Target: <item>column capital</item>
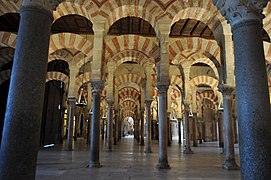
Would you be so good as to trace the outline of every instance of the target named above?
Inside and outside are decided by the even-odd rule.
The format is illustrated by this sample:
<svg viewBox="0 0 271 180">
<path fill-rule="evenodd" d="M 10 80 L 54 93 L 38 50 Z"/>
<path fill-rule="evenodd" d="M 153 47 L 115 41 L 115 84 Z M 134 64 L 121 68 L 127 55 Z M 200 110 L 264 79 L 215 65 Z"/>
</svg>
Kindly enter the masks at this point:
<svg viewBox="0 0 271 180">
<path fill-rule="evenodd" d="M 72 101 L 76 102 L 76 97 L 68 97 L 67 101 L 68 99 L 68 101 Z"/>
<path fill-rule="evenodd" d="M 96 93 L 94 94 L 100 93 L 100 92 L 104 87 L 104 81 L 100 80 L 93 80 L 89 81 L 91 82 L 92 93 Z"/>
<path fill-rule="evenodd" d="M 153 101 L 149 99 L 145 99 L 145 101 L 146 107 L 150 107 L 152 102 Z"/>
<path fill-rule="evenodd" d="M 112 97 L 107 97 L 106 100 L 109 106 L 112 106 L 114 103 L 114 98 Z"/>
<path fill-rule="evenodd" d="M 218 0 L 213 0 L 214 5 L 219 9 L 222 15 L 223 16 L 227 19 L 231 26 L 231 27 L 235 27 L 237 25 L 242 22 L 249 21 L 259 21 L 261 24 L 264 17 L 265 16 L 261 13 L 263 12 L 263 8 L 267 6 L 268 0 Z"/>
<path fill-rule="evenodd" d="M 184 109 L 185 111 L 189 111 L 190 113 L 190 106 L 189 102 L 185 101 L 184 104 Z"/>
<path fill-rule="evenodd" d="M 218 90 L 224 95 L 230 96 L 234 90 L 235 89 L 232 85 L 226 84 L 221 84 L 218 86 Z"/>
<path fill-rule="evenodd" d="M 31 9 L 31 7 L 36 8 L 44 9 L 51 13 L 52 13 L 53 10 L 62 2 L 64 1 L 62 0 L 23 0 L 22 5 L 22 9 L 30 7 Z"/>
<path fill-rule="evenodd" d="M 169 82 L 167 81 L 163 81 L 165 82 L 157 82 L 156 84 L 157 90 L 158 88 L 159 93 L 166 93 L 168 89 L 169 85 Z"/>
</svg>

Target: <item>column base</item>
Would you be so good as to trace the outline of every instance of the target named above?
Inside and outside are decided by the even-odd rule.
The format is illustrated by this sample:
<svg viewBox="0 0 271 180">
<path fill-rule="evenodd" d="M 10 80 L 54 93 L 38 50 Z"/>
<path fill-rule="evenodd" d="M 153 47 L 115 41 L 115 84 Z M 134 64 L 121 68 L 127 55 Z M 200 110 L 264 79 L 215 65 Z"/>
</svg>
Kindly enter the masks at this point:
<svg viewBox="0 0 271 180">
<path fill-rule="evenodd" d="M 170 165 L 166 162 L 162 162 L 162 163 L 159 162 L 156 166 L 157 169 L 171 169 Z"/>
<path fill-rule="evenodd" d="M 186 147 L 184 147 L 184 149 L 183 153 L 186 154 L 193 154 L 194 153 L 189 146 L 188 148 Z"/>
<path fill-rule="evenodd" d="M 143 152 L 146 153 L 153 153 L 151 149 L 151 147 L 146 147 L 145 151 Z"/>
<path fill-rule="evenodd" d="M 198 144 L 197 143 L 193 143 L 193 147 L 198 147 Z"/>
<path fill-rule="evenodd" d="M 231 161 L 226 160 L 222 167 L 224 168 L 222 169 L 231 170 L 238 170 L 241 168 L 236 164 L 235 160 L 231 160 Z"/>
<path fill-rule="evenodd" d="M 99 163 L 101 162 L 88 162 L 90 163 L 86 166 L 89 168 L 100 168 L 103 166 Z"/>
</svg>

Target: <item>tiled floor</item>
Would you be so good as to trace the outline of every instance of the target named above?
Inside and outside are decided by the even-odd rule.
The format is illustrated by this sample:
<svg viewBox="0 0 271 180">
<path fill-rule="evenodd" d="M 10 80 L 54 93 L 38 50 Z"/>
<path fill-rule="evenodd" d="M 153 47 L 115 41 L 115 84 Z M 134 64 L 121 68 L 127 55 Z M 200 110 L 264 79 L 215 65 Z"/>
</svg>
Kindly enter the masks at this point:
<svg viewBox="0 0 271 180">
<path fill-rule="evenodd" d="M 152 146 L 153 154 L 144 154 L 144 147 L 139 145 L 131 138 L 124 138 L 118 145 L 114 146 L 114 152 L 104 152 L 104 144 L 102 141 L 101 146 L 100 161 L 103 166 L 102 168 L 86 168 L 89 157 L 89 149 L 84 140 L 78 140 L 75 144 L 75 150 L 71 152 L 65 151 L 65 148 L 60 147 L 48 148 L 40 151 L 39 154 L 36 175 L 36 180 L 85 180 L 146 180 L 187 180 L 200 179 L 211 180 L 230 179 L 228 180 L 240 179 L 240 171 L 228 171 L 221 168 L 224 161 L 224 156 L 221 152 L 221 149 L 217 147 L 217 142 L 206 142 L 195 148 L 192 147 L 194 154 L 187 155 L 182 153 L 183 147 L 179 145 L 175 140 L 168 149 L 170 170 L 159 170 L 155 168 L 158 161 L 158 143 L 154 141 Z"/>
</svg>

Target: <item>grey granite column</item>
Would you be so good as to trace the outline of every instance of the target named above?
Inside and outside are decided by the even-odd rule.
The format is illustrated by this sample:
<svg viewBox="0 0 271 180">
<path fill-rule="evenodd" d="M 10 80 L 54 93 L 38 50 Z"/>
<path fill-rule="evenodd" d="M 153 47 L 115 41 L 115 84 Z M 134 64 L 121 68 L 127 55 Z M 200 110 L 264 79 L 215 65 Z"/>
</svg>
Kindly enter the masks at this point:
<svg viewBox="0 0 271 180">
<path fill-rule="evenodd" d="M 189 104 L 187 103 L 184 104 L 185 118 L 185 143 L 184 152 L 182 153 L 187 154 L 191 154 L 194 152 L 191 149 L 190 143 L 190 139 L 189 132 L 190 134 L 189 127 L 189 113 L 190 111 Z"/>
<path fill-rule="evenodd" d="M 68 151 L 72 151 L 73 149 L 73 126 L 74 122 L 75 106 L 76 98 L 74 97 L 72 98 L 68 98 L 68 125 L 67 142 L 67 149 Z"/>
<path fill-rule="evenodd" d="M 156 167 L 159 169 L 170 169 L 170 167 L 168 163 L 167 146 L 168 142 L 168 137 L 167 116 L 167 97 L 168 83 L 164 83 L 160 82 L 156 84 L 158 85 L 157 86 L 159 94 L 158 116 L 159 122 L 159 161 Z"/>
<path fill-rule="evenodd" d="M 114 139 L 114 145 L 117 145 L 118 141 L 118 140 L 119 134 L 118 136 L 119 130 L 118 131 L 119 127 L 119 114 L 118 116 L 119 110 L 117 109 L 115 109 L 115 126 L 114 130 L 115 134 Z"/>
<path fill-rule="evenodd" d="M 113 109 L 114 100 L 112 99 L 107 99 L 108 105 L 108 115 L 107 119 L 108 117 L 107 128 L 107 132 L 106 147 L 106 151 L 108 152 L 112 152 L 113 148 L 113 111 L 112 107 Z"/>
<path fill-rule="evenodd" d="M 92 113 L 93 111 L 92 118 L 91 134 L 90 149 L 90 158 L 89 162 L 88 167 L 101 167 L 99 160 L 99 155 L 100 135 L 100 93 L 103 88 L 104 84 L 102 80 L 91 80 L 92 96 L 93 99 L 92 104 Z"/>
<path fill-rule="evenodd" d="M 145 153 L 152 153 L 151 146 L 151 111 L 150 107 L 152 102 L 152 100 L 147 100 L 145 101 L 146 107 L 146 144 Z"/>
<path fill-rule="evenodd" d="M 196 130 L 197 126 L 196 128 L 197 120 L 197 113 L 193 113 L 193 120 L 192 124 L 193 134 L 193 147 L 197 147 L 198 146 L 197 139 L 197 131 Z"/>
<path fill-rule="evenodd" d="M 268 87 L 262 36 L 263 27 L 262 22 L 263 16 L 262 11 L 264 7 L 266 7 L 268 0 L 249 1 L 245 3 L 238 0 L 235 3 L 231 2 L 227 2 L 221 3 L 221 1 L 215 0 L 214 3 L 231 24 L 234 42 L 235 67 L 236 83 L 237 111 L 239 135 L 241 178 L 246 180 L 255 179 L 271 179 L 271 144 L 266 141 L 271 139 L 271 126 L 270 107 Z M 236 11 L 226 11 L 233 8 Z"/>
<path fill-rule="evenodd" d="M 224 113 L 223 114 L 223 121 L 225 137 L 224 142 L 224 147 L 226 159 L 222 167 L 228 170 L 234 170 L 239 169 L 238 165 L 236 164 L 234 150 L 233 124 L 232 121 L 232 96 L 231 96 L 234 89 L 232 86 L 226 84 L 222 85 L 223 84 L 219 85 L 219 90 L 222 92 L 223 96 Z"/>
<path fill-rule="evenodd" d="M 12 180 L 25 179 L 30 180 L 35 179 L 37 157 L 39 146 L 40 128 L 41 124 L 45 86 L 48 57 L 48 51 L 51 25 L 53 20 L 52 11 L 54 7 L 54 1 L 47 1 L 43 3 L 39 1 L 35 0 L 34 1 L 24 0 L 20 12 L 20 21 L 13 66 L 8 97 L 1 146 L 0 159 L 0 180 Z"/>
<path fill-rule="evenodd" d="M 144 146 L 144 128 L 145 130 L 144 125 L 144 109 L 141 109 L 140 114 L 140 124 L 141 122 L 140 127 L 141 125 L 140 134 L 140 145 L 143 146 Z"/>
</svg>

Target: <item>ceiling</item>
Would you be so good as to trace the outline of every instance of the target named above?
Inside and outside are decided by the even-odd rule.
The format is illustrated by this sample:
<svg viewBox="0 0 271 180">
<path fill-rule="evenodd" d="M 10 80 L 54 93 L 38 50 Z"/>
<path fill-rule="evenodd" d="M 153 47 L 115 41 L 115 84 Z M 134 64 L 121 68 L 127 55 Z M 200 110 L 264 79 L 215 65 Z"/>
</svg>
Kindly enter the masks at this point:
<svg viewBox="0 0 271 180">
<path fill-rule="evenodd" d="M 131 34 L 135 34 L 145 36 L 155 36 L 155 32 L 153 27 L 146 21 L 140 18 L 134 17 L 127 17 L 119 20 L 114 23 L 110 28 L 108 34 L 112 35 Z M 171 30 L 170 37 L 200 37 L 208 39 L 214 39 L 213 33 L 207 25 L 197 20 L 193 19 L 181 19 L 172 25 Z M 69 32 L 79 34 L 93 34 L 92 23 L 86 18 L 79 15 L 68 15 L 58 19 L 53 23 L 52 28 L 52 33 Z M 20 18 L 18 13 L 8 13 L 0 17 L 0 31 L 6 31 L 10 32 L 17 33 L 19 25 L 19 20 Z M 267 33 L 263 30 L 263 40 L 270 42 L 270 39 Z"/>
</svg>

